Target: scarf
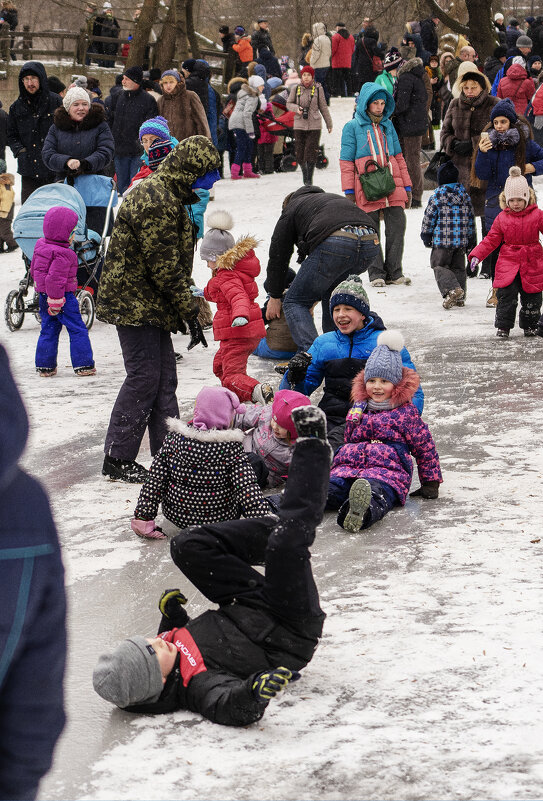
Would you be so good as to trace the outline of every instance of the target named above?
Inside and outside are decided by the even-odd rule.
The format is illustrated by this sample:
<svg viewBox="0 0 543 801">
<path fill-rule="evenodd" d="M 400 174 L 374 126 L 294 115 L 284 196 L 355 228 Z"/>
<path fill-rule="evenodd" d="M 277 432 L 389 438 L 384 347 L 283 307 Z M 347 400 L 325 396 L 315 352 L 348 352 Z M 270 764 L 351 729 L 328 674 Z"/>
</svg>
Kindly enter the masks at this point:
<svg viewBox="0 0 543 801">
<path fill-rule="evenodd" d="M 489 138 L 494 149 L 501 150 L 516 147 L 520 140 L 520 132 L 515 128 L 511 128 L 501 133 L 494 129 L 489 130 Z"/>
<path fill-rule="evenodd" d="M 382 122 L 383 118 L 383 114 L 379 115 L 376 115 L 372 113 L 368 110 L 367 112 L 368 116 L 373 124 L 379 124 Z"/>
<path fill-rule="evenodd" d="M 390 398 L 380 402 L 375 401 L 371 399 L 368 399 L 367 408 L 372 411 L 376 412 L 388 410 L 395 408 Z"/>
</svg>

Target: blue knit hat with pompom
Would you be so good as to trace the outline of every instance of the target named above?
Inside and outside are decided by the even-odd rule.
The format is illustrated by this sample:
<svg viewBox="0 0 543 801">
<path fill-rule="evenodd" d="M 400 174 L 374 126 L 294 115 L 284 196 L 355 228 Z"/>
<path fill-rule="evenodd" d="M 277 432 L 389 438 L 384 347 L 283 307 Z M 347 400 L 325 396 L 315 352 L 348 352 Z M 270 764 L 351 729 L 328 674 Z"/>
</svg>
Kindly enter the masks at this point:
<svg viewBox="0 0 543 801">
<path fill-rule="evenodd" d="M 395 385 L 399 383 L 402 377 L 403 367 L 401 352 L 404 345 L 404 341 L 403 336 L 400 331 L 394 330 L 385 330 L 377 337 L 377 345 L 368 358 L 364 370 L 364 381 L 366 382 L 372 378 L 381 378 L 389 381 Z"/>
</svg>

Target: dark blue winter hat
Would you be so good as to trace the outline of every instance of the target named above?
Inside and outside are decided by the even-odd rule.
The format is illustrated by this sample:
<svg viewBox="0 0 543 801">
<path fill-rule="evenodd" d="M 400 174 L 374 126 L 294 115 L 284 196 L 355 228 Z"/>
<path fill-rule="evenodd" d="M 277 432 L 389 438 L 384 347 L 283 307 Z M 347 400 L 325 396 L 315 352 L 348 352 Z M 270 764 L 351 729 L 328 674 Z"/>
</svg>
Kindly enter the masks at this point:
<svg viewBox="0 0 543 801">
<path fill-rule="evenodd" d="M 401 355 L 401 351 L 404 345 L 404 340 L 400 331 L 389 330 L 385 330 L 377 337 L 377 345 L 368 358 L 364 370 L 364 381 L 366 382 L 372 378 L 381 378 L 389 381 L 395 385 L 399 383 L 402 377 L 403 366 Z"/>
<path fill-rule="evenodd" d="M 490 115 L 490 120 L 493 121 L 496 117 L 501 116 L 506 117 L 512 125 L 517 122 L 518 118 L 513 102 L 510 98 L 504 98 L 497 103 L 492 109 Z"/>
<path fill-rule="evenodd" d="M 452 160 L 447 161 L 438 168 L 437 173 L 438 185 L 441 186 L 447 184 L 457 183 L 459 176 L 458 170 L 452 161 Z"/>
<path fill-rule="evenodd" d="M 332 315 L 334 307 L 342 304 L 350 306 L 356 309 L 366 317 L 369 316 L 370 310 L 368 297 L 363 285 L 362 279 L 357 275 L 351 275 L 345 280 L 337 285 L 330 300 L 330 312 Z"/>
<path fill-rule="evenodd" d="M 140 66 L 133 66 L 126 69 L 123 74 L 125 76 L 137 84 L 141 85 L 143 81 L 143 68 Z"/>
</svg>

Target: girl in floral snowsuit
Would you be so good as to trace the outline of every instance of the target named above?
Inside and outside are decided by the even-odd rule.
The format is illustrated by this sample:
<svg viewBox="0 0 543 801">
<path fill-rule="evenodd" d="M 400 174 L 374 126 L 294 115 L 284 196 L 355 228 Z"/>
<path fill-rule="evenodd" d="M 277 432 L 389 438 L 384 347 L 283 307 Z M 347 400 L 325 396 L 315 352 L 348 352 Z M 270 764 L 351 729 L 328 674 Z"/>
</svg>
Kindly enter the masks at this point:
<svg viewBox="0 0 543 801">
<path fill-rule="evenodd" d="M 403 338 L 399 332 L 389 330 L 382 333 L 363 370 L 353 380 L 352 397 L 355 402 L 348 414 L 345 431 L 345 443 L 336 454 L 331 471 L 328 500 L 328 508 L 339 509 L 338 524 L 349 531 L 355 532 L 368 527 L 380 519 L 397 504 L 404 505 L 410 488 L 413 471 L 412 454 L 417 463 L 421 487 L 413 494 L 428 499 L 437 499 L 442 479 L 437 451 L 428 427 L 421 419 L 418 411 L 411 401 L 420 381 L 418 374 L 412 369 L 403 367 L 400 352 L 403 346 Z"/>
</svg>

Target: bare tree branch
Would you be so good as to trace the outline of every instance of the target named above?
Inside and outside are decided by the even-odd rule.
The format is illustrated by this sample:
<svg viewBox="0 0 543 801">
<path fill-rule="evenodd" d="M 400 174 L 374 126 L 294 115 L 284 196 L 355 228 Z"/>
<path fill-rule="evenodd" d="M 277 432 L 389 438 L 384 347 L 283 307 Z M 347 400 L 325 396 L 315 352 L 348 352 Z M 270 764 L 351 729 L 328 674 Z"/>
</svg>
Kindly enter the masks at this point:
<svg viewBox="0 0 543 801">
<path fill-rule="evenodd" d="M 425 0 L 431 14 L 441 20 L 448 28 L 456 33 L 463 34 L 469 36 L 470 31 L 468 26 L 462 24 L 442 10 L 435 0 Z"/>
</svg>

